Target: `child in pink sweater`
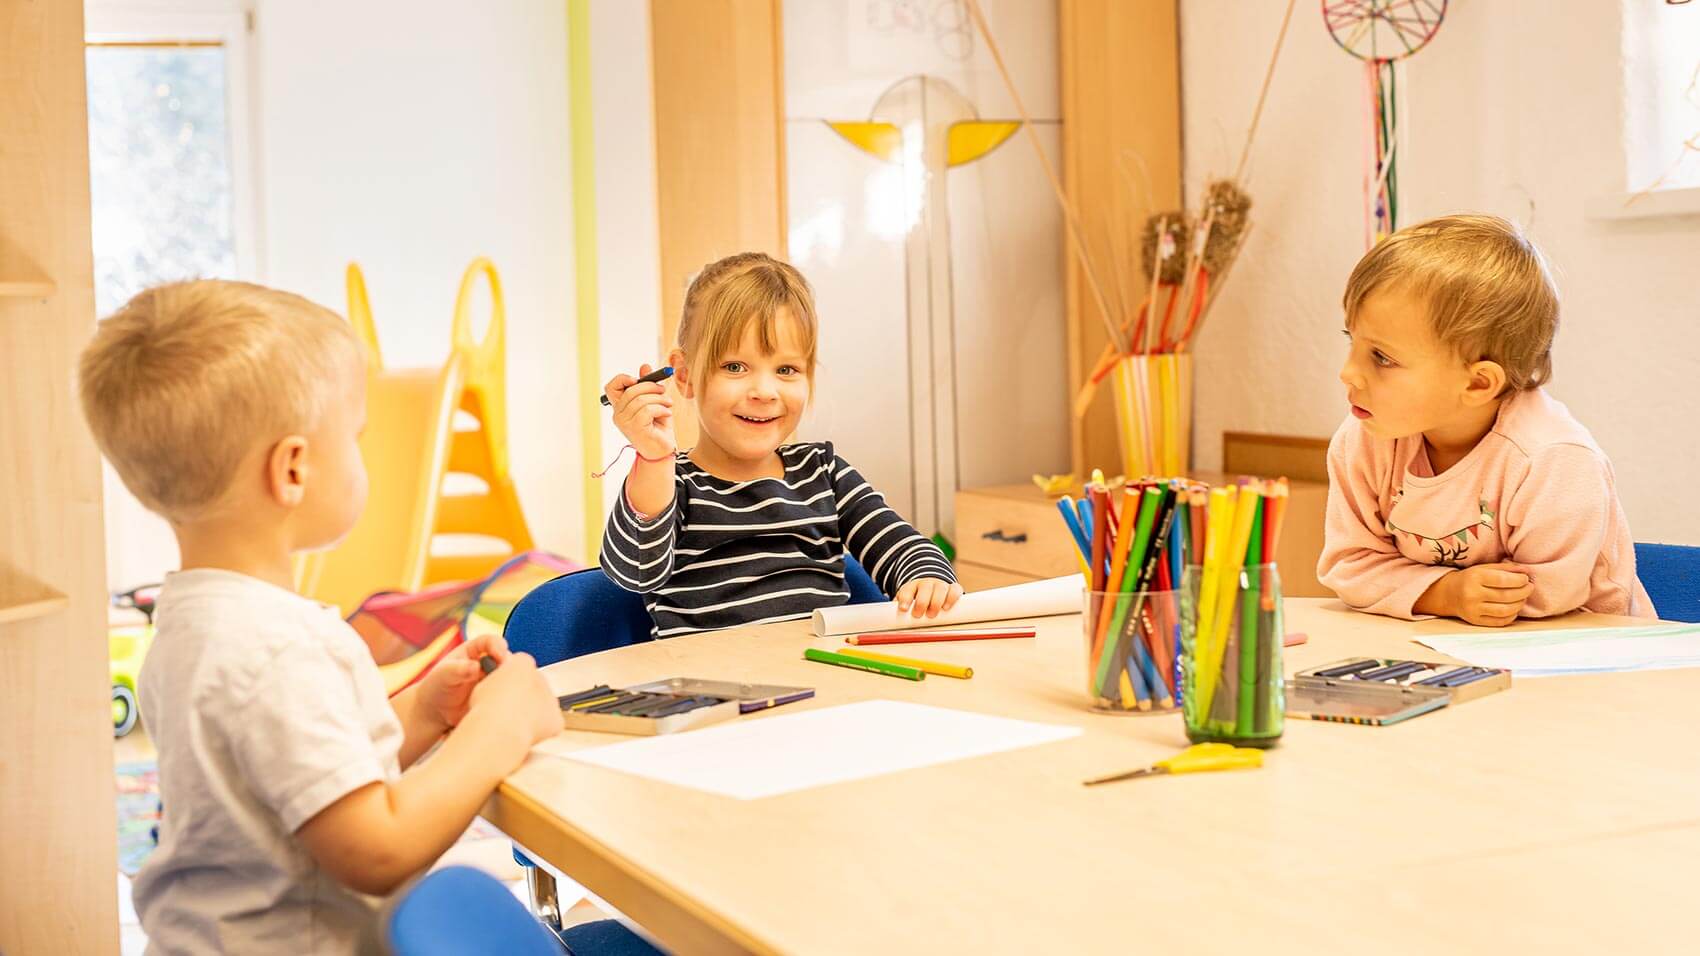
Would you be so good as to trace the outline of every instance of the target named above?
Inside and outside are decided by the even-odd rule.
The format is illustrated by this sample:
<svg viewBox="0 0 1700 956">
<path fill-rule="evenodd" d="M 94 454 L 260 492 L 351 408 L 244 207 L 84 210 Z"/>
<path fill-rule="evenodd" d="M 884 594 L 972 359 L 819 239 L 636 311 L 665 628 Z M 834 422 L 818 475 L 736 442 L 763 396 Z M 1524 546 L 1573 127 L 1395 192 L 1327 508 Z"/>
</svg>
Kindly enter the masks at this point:
<svg viewBox="0 0 1700 956">
<path fill-rule="evenodd" d="M 1504 626 L 1522 617 L 1548 617 L 1576 610 L 1653 618 L 1652 604 L 1637 578 L 1631 534 L 1615 490 L 1613 468 L 1588 431 L 1540 387 L 1551 377 L 1551 346 L 1558 318 L 1558 295 L 1539 252 L 1508 221 L 1488 216 L 1451 216 L 1408 227 L 1380 242 L 1356 265 L 1343 296 L 1350 352 L 1340 374 L 1352 412 L 1330 441 L 1326 540 L 1318 568 L 1319 579 L 1353 608 L 1398 617 L 1449 616 L 1482 626 Z"/>
</svg>

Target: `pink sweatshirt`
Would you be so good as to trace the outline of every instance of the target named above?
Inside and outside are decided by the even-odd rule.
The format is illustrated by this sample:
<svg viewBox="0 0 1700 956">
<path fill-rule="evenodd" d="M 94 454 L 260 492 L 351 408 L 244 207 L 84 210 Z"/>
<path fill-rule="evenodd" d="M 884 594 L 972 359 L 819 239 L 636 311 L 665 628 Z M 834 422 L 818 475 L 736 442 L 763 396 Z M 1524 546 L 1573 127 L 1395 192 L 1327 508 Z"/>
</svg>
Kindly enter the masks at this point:
<svg viewBox="0 0 1700 956">
<path fill-rule="evenodd" d="M 1417 619 L 1412 606 L 1433 583 L 1453 568 L 1512 561 L 1528 569 L 1534 587 L 1521 616 L 1540 618 L 1582 609 L 1601 613 L 1655 617 L 1652 603 L 1636 576 L 1632 536 L 1616 494 L 1612 466 L 1589 433 L 1560 402 L 1538 389 L 1516 394 L 1502 404 L 1494 427 L 1465 458 L 1440 475 L 1434 475 L 1421 435 L 1391 441 L 1372 437 L 1355 418 L 1349 416 L 1331 440 L 1328 457 L 1329 481 L 1325 543 L 1317 571 L 1320 581 L 1353 608 L 1408 619 Z"/>
</svg>

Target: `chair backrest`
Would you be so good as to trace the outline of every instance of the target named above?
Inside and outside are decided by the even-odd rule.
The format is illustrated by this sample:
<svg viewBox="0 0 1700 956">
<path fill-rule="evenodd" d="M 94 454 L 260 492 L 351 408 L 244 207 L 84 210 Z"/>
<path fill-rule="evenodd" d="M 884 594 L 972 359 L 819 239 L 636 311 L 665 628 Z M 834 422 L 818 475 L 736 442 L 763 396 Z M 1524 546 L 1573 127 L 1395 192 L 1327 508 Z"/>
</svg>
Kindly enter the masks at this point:
<svg viewBox="0 0 1700 956">
<path fill-rule="evenodd" d="M 478 869 L 456 865 L 435 870 L 387 903 L 380 916 L 382 942 L 393 956 L 464 956 L 468 954 L 502 954 L 506 956 L 560 956 L 562 949 L 552 933 L 541 925 L 500 881 Z"/>
<path fill-rule="evenodd" d="M 880 603 L 891 599 L 888 595 L 884 594 L 869 574 L 850 554 L 846 553 L 844 557 L 845 578 L 850 594 L 848 604 Z"/>
<path fill-rule="evenodd" d="M 505 625 L 504 636 L 511 650 L 527 652 L 543 665 L 649 640 L 652 623 L 641 596 L 619 587 L 598 567 L 561 576 L 531 591 L 516 604 Z M 846 553 L 845 574 L 851 604 L 876 603 L 888 600 L 865 569 Z"/>
<path fill-rule="evenodd" d="M 1700 623 L 1700 547 L 1645 543 L 1636 543 L 1635 547 L 1637 575 L 1651 598 L 1656 612 L 1662 620 Z"/>
<path fill-rule="evenodd" d="M 598 567 L 561 576 L 531 591 L 516 604 L 506 623 L 503 634 L 511 650 L 531 654 L 540 666 L 649 640 L 652 622 L 640 595 L 619 587 Z"/>
</svg>

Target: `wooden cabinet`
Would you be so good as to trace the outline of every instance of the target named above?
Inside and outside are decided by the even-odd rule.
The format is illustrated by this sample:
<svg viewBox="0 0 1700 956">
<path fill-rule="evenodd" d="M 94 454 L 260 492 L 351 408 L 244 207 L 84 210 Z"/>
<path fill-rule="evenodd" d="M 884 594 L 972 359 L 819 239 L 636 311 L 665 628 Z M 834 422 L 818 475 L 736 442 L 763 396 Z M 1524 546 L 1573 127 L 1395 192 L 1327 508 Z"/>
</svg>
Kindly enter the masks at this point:
<svg viewBox="0 0 1700 956">
<path fill-rule="evenodd" d="M 1077 573 L 1082 569 L 1074 544 L 1053 499 L 1030 483 L 959 491 L 956 500 L 958 526 L 956 572 L 966 590 L 976 590 Z M 1291 482 L 1291 497 L 1277 559 L 1287 597 L 1332 597 L 1332 593 L 1318 583 L 1315 573 L 1322 546 L 1327 487 L 1325 482 L 1299 481 Z M 1223 475 L 1200 474 L 1198 480 L 1215 483 L 1226 480 Z"/>
<path fill-rule="evenodd" d="M 101 477 L 96 453 L 76 405 L 72 367 L 94 324 L 82 9 L 81 0 L 25 0 L 5 3 L 0 42 L 0 456 L 0 676 L 0 953 L 116 953 L 118 949 L 113 756 L 101 523 Z"/>
</svg>

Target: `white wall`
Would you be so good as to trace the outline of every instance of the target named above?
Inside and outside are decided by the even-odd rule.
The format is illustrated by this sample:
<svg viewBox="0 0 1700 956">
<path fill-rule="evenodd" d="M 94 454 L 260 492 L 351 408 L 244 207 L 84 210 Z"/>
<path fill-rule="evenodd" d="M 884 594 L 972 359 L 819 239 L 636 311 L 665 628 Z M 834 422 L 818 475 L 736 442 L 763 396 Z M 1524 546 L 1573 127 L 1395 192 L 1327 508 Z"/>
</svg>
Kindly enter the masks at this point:
<svg viewBox="0 0 1700 956">
<path fill-rule="evenodd" d="M 667 356 L 660 343 L 661 315 L 657 190 L 653 118 L 653 80 L 648 3 L 625 0 L 591 0 L 590 9 L 592 48 L 590 70 L 593 107 L 600 377 L 582 390 L 591 402 L 604 381 L 621 371 L 634 373 L 642 363 L 661 365 Z M 601 461 L 587 464 L 586 471 L 599 471 L 626 442 L 607 413 L 602 414 Z M 603 510 L 613 507 L 633 459 L 629 454 L 603 478 Z M 592 531 L 601 527 L 604 515 L 595 515 Z"/>
<path fill-rule="evenodd" d="M 343 271 L 348 260 L 359 260 L 365 271 L 385 360 L 390 367 L 435 366 L 446 357 L 454 298 L 463 267 L 477 255 L 489 255 L 501 273 L 507 305 L 512 463 L 521 498 L 538 546 L 583 559 L 582 484 L 585 472 L 575 403 L 595 391 L 576 380 L 565 0 L 506 0 L 470 5 L 452 0 L 257 0 L 257 62 L 265 281 L 344 310 Z"/>
<path fill-rule="evenodd" d="M 1551 0 L 1453 0 L 1437 38 L 1408 62 L 1405 85 L 1410 134 L 1400 166 L 1403 224 L 1455 211 L 1487 211 L 1523 223 L 1553 263 L 1563 300 L 1552 390 L 1586 424 L 1615 463 L 1619 490 L 1637 540 L 1700 544 L 1700 510 L 1689 505 L 1687 464 L 1700 459 L 1700 289 L 1693 278 L 1700 255 L 1700 216 L 1605 223 L 1584 216 L 1587 200 L 1624 191 L 1626 113 L 1640 106 L 1625 90 L 1620 7 L 1606 2 L 1552 4 Z M 1346 402 L 1336 376 L 1343 349 L 1340 296 L 1346 277 L 1363 252 L 1361 199 L 1362 67 L 1330 41 L 1315 3 L 1299 3 L 1259 133 L 1250 181 L 1256 227 L 1198 346 L 1196 465 L 1208 469 L 1220 465 L 1220 435 L 1225 429 L 1328 437 L 1343 417 Z M 1285 5 L 1275 1 L 1183 0 L 1182 82 L 1189 203 L 1208 178 L 1232 173 Z M 1700 8 L 1659 6 L 1659 11 L 1700 16 Z"/>
</svg>

